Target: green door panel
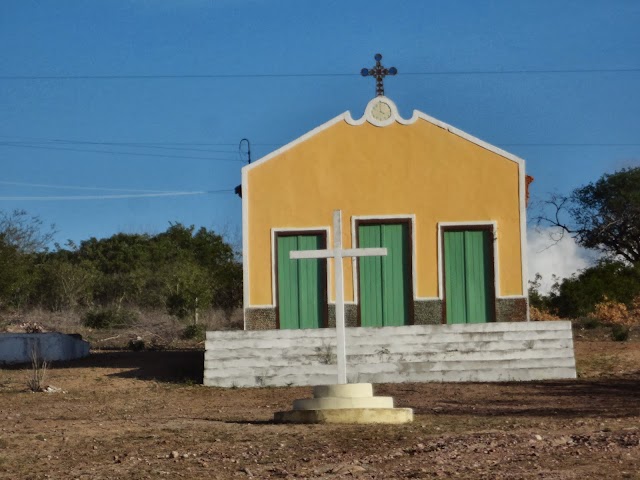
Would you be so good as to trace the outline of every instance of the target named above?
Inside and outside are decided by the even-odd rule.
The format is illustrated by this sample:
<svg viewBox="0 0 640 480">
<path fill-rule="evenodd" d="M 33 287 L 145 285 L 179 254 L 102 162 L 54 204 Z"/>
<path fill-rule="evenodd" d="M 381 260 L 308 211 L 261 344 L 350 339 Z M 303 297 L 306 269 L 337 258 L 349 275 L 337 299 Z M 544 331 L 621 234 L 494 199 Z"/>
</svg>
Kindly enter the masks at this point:
<svg viewBox="0 0 640 480">
<path fill-rule="evenodd" d="M 383 317 L 385 326 L 407 325 L 409 317 L 409 300 L 411 296 L 410 268 L 409 239 L 408 225 L 404 223 L 392 225 L 388 224 L 382 225 L 382 246 L 388 248 L 388 255 L 382 258 L 383 273 Z"/>
<path fill-rule="evenodd" d="M 490 236 L 490 232 L 486 231 L 466 231 L 465 236 L 466 284 L 467 300 L 467 323 L 485 323 L 492 320 L 491 309 L 493 303 L 492 298 L 492 289 L 491 272 L 489 263 L 490 255 L 490 245 L 489 240 Z"/>
<path fill-rule="evenodd" d="M 325 304 L 324 285 L 326 285 L 324 271 L 325 273 L 326 260 L 322 259 L 299 259 L 301 260 L 293 260 L 298 263 L 299 292 L 299 328 L 321 328 Z M 298 237 L 298 250 L 316 250 L 324 248 L 322 238 L 318 235 L 307 235 Z"/>
<path fill-rule="evenodd" d="M 464 232 L 452 231 L 444 233 L 445 253 L 445 280 L 446 302 L 446 317 L 447 323 L 467 323 L 466 310 L 466 302 L 465 261 Z"/>
<path fill-rule="evenodd" d="M 289 258 L 289 252 L 299 250 L 312 250 L 324 248 L 324 240 L 322 235 L 290 235 L 277 237 L 277 280 L 279 325 L 281 329 L 320 328 L 323 324 L 326 302 L 325 286 L 326 282 L 326 259 L 307 259 L 293 260 Z"/>
<path fill-rule="evenodd" d="M 383 306 L 382 302 L 383 294 L 382 271 L 382 257 L 372 256 L 370 257 L 360 257 L 359 261 L 360 313 L 362 326 L 383 326 Z M 381 247 L 381 225 L 362 225 L 359 229 L 359 248 L 368 248 Z"/>
<path fill-rule="evenodd" d="M 381 257 L 359 257 L 360 314 L 362 326 L 391 326 L 404 325 L 410 323 L 410 302 L 412 298 L 411 287 L 410 249 L 409 226 L 405 223 L 398 224 L 368 224 L 360 225 L 358 231 L 359 247 L 363 248 L 386 247 L 388 251 L 387 256 Z"/>
<path fill-rule="evenodd" d="M 444 237 L 445 298 L 446 318 L 447 323 L 485 323 L 493 320 L 493 280 L 491 260 L 492 236 L 491 232 L 484 230 L 469 230 L 467 231 L 445 231 Z"/>
<path fill-rule="evenodd" d="M 299 328 L 298 295 L 298 267 L 295 260 L 289 260 L 289 251 L 298 250 L 298 240 L 296 236 L 280 236 L 277 243 L 278 263 L 277 267 L 278 279 L 278 308 L 280 328 L 284 329 Z"/>
</svg>

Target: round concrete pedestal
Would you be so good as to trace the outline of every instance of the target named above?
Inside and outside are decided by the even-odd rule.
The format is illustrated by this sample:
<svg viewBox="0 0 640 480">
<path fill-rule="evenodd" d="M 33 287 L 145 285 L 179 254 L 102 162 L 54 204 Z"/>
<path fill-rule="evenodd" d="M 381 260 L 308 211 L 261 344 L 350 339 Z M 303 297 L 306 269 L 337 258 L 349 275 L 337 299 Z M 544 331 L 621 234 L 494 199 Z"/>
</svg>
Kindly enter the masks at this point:
<svg viewBox="0 0 640 480">
<path fill-rule="evenodd" d="M 413 410 L 409 408 L 394 408 L 393 397 L 374 397 L 372 384 L 366 383 L 358 384 L 332 385 L 315 386 L 313 390 L 314 398 L 294 400 L 292 411 L 278 412 L 274 414 L 274 421 L 284 423 L 352 423 L 356 424 L 375 423 L 396 424 L 407 423 L 413 421 Z"/>
</svg>

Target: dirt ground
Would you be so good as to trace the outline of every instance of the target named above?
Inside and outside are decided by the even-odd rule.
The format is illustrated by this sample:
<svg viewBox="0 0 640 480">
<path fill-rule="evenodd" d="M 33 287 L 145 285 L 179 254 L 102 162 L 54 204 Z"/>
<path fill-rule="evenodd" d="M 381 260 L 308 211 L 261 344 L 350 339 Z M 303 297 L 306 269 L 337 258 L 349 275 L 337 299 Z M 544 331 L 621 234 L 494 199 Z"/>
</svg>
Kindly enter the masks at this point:
<svg viewBox="0 0 640 480">
<path fill-rule="evenodd" d="M 271 422 L 274 412 L 288 409 L 294 399 L 310 397 L 310 388 L 219 389 L 201 386 L 203 351 L 97 351 L 86 359 L 52 365 L 45 382 L 64 391 L 56 393 L 30 393 L 26 387 L 30 367 L 0 368 L 0 479 L 215 479 L 240 478 L 326 479 L 343 478 L 370 479 L 423 478 L 526 479 L 640 478 L 640 341 L 614 342 L 575 336 L 579 380 L 491 384 L 418 384 L 376 385 L 376 394 L 395 396 L 397 406 L 415 408 L 415 422 L 404 426 L 280 425 Z"/>
</svg>

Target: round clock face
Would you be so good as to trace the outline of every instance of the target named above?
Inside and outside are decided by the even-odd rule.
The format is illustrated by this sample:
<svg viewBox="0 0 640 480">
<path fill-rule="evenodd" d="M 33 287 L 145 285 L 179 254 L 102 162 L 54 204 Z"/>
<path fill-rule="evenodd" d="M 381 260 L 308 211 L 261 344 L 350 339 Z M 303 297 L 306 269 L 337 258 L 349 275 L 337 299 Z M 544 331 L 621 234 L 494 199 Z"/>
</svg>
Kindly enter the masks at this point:
<svg viewBox="0 0 640 480">
<path fill-rule="evenodd" d="M 392 114 L 391 106 L 385 102 L 381 101 L 374 105 L 371 111 L 371 114 L 373 118 L 379 121 L 384 121 L 390 118 Z"/>
</svg>

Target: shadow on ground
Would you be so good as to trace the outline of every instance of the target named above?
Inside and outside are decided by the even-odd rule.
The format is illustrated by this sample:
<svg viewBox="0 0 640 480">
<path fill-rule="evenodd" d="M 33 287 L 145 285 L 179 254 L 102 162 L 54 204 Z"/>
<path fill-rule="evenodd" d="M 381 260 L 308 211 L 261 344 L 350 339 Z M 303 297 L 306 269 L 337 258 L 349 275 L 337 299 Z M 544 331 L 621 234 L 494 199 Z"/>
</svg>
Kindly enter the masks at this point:
<svg viewBox="0 0 640 480">
<path fill-rule="evenodd" d="M 108 374 L 108 376 L 146 380 L 152 380 L 171 383 L 203 383 L 204 351 L 198 350 L 165 350 L 163 351 L 103 351 L 93 352 L 86 358 L 65 362 L 56 362 L 54 368 L 58 369 L 71 368 L 98 368 L 123 370 L 118 372 Z"/>
<path fill-rule="evenodd" d="M 421 405 L 414 412 L 421 414 L 467 415 L 471 412 L 475 415 L 500 417 L 529 416 L 575 418 L 596 416 L 601 417 L 632 417 L 640 415 L 640 375 L 631 375 L 623 378 L 618 377 L 603 379 L 575 380 L 552 380 L 520 383 L 466 384 L 430 384 L 431 390 L 427 392 L 422 385 L 397 385 L 394 393 L 402 402 L 402 406 Z M 385 385 L 378 389 L 378 394 L 392 394 L 391 385 Z M 420 402 L 417 398 L 421 393 L 433 399 L 433 402 Z"/>
</svg>

